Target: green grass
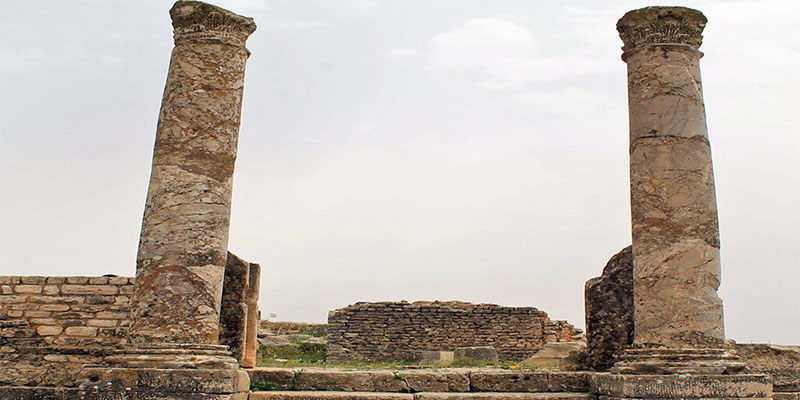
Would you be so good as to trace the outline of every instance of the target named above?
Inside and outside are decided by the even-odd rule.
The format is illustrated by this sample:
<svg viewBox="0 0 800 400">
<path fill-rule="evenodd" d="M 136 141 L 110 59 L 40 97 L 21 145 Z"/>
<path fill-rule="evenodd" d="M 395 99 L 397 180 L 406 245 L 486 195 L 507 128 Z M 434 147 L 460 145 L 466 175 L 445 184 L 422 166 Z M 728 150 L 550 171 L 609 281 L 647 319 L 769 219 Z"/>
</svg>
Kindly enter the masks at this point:
<svg viewBox="0 0 800 400">
<path fill-rule="evenodd" d="M 304 363 L 316 363 L 324 360 L 326 356 L 327 348 L 325 344 L 307 343 L 300 343 L 296 346 L 260 346 L 259 350 L 263 361 L 268 361 L 278 359 L 284 359 Z"/>
</svg>

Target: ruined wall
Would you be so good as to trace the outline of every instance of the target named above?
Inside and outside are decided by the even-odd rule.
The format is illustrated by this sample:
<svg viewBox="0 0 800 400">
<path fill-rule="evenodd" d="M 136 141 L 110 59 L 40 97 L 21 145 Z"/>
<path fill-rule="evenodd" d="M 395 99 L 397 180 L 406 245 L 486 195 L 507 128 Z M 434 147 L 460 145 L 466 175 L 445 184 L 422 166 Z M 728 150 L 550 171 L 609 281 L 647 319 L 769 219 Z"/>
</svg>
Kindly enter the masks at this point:
<svg viewBox="0 0 800 400">
<path fill-rule="evenodd" d="M 104 356 L 112 354 L 114 347 L 124 342 L 130 320 L 130 296 L 133 291 L 134 279 L 125 277 L 76 277 L 0 276 L 0 366 L 0 384 L 8 384 L 34 386 L 73 386 L 84 364 L 102 364 Z"/>
<path fill-rule="evenodd" d="M 0 276 L 0 385 L 6 384 L 32 386 L 75 386 L 75 378 L 86 364 L 100 365 L 104 363 L 104 358 L 125 342 L 131 321 L 130 317 L 131 309 L 130 301 L 134 286 L 135 278 L 121 277 L 84 277 Z M 256 331 L 249 336 L 244 333 L 245 315 L 241 315 L 235 324 L 229 320 L 221 321 L 230 335 L 242 339 L 237 357 L 242 363 L 244 342 L 256 343 Z M 254 272 L 248 271 L 243 277 L 244 285 L 235 279 L 223 289 L 227 292 L 234 292 L 237 286 L 246 294 L 248 288 L 247 277 Z M 237 300 L 228 302 L 222 311 L 242 309 L 240 302 L 246 301 L 243 296 Z M 259 265 L 243 262 L 252 268 L 258 269 Z M 254 305 L 251 310 L 256 318 L 258 309 Z M 253 293 L 249 296 L 257 302 L 258 294 Z M 254 360 L 245 366 L 253 366 Z M 259 290 L 256 284 L 252 289 Z"/>
<path fill-rule="evenodd" d="M 129 325 L 130 296 L 133 292 L 134 278 L 120 277 L 80 277 L 0 276 L 0 320 L 26 322 L 24 330 L 15 332 L 5 331 L 0 336 L 8 340 L 25 337 L 32 338 L 40 338 L 42 343 L 60 345 L 115 345 L 124 339 L 124 330 Z"/>
<path fill-rule="evenodd" d="M 544 346 L 546 329 L 549 321 L 547 314 L 532 307 L 507 307 L 491 304 L 475 304 L 459 302 L 437 302 L 390 302 L 370 303 L 362 302 L 328 313 L 328 340 L 327 359 L 331 361 L 358 360 L 368 361 L 391 360 L 411 360 L 417 351 L 426 350 L 453 351 L 456 347 L 473 346 L 495 346 L 501 360 L 521 360 L 533 354 Z"/>
</svg>

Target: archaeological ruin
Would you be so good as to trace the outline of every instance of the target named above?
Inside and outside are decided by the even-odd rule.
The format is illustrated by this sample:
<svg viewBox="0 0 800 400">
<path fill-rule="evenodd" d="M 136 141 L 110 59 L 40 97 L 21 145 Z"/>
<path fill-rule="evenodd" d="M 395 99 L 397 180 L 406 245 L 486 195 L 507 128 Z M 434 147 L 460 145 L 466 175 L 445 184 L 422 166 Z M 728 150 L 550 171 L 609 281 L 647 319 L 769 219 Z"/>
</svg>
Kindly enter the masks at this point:
<svg viewBox="0 0 800 400">
<path fill-rule="evenodd" d="M 420 351 L 455 351 L 458 347 L 481 346 L 493 346 L 500 359 L 520 361 L 539 351 L 547 342 L 570 341 L 581 332 L 563 321 L 551 321 L 546 313 L 533 307 L 505 307 L 492 304 L 475 304 L 460 302 L 437 302 L 399 302 L 359 303 L 329 312 L 327 331 L 328 340 L 327 359 L 334 361 L 361 361 L 414 360 Z"/>
<path fill-rule="evenodd" d="M 626 13 L 617 24 L 628 75 L 632 244 L 610 259 L 601 276 L 585 283 L 586 349 L 573 351 L 558 370 L 511 367 L 418 369 L 260 368 L 258 358 L 260 266 L 230 254 L 228 246 L 234 165 L 236 159 L 248 38 L 257 29 L 254 20 L 203 2 L 180 0 L 170 10 L 175 40 L 160 111 L 134 277 L 82 277 L 0 276 L 0 400 L 116 400 L 185 399 L 189 400 L 452 399 L 622 400 L 627 399 L 755 399 L 800 400 L 800 351 L 796 347 L 760 344 L 738 345 L 726 340 L 721 299 L 716 292 L 720 284 L 719 233 L 711 154 L 699 68 L 705 15 L 684 7 L 648 7 Z M 494 351 L 494 361 L 526 359 L 553 343 L 583 341 L 578 331 L 565 321 L 553 321 L 537 308 L 436 301 L 359 303 L 330 312 L 327 328 L 329 361 L 377 361 L 414 359 L 422 352 L 452 352 L 463 355 Z"/>
</svg>

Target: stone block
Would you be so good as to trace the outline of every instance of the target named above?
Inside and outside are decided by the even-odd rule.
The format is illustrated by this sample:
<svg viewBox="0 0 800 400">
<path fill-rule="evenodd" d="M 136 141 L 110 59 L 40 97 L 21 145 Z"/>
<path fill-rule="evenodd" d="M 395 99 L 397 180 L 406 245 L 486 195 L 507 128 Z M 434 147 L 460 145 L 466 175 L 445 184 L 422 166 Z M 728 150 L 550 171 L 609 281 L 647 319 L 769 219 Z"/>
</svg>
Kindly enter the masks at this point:
<svg viewBox="0 0 800 400">
<path fill-rule="evenodd" d="M 584 291 L 585 301 L 586 335 L 587 344 L 586 355 L 586 367 L 593 370 L 604 371 L 609 369 L 615 361 L 615 357 L 624 347 L 633 343 L 633 260 L 632 247 L 628 246 L 612 257 L 606 265 L 600 277 L 592 279 L 586 282 Z"/>
<path fill-rule="evenodd" d="M 456 359 L 461 358 L 469 358 L 474 360 L 491 362 L 495 363 L 499 362 L 497 350 L 492 346 L 470 346 L 468 347 L 459 347 L 455 349 L 454 355 Z"/>
<path fill-rule="evenodd" d="M 97 327 L 88 327 L 76 326 L 74 327 L 69 327 L 65 329 L 65 334 L 69 336 L 88 337 L 93 337 L 97 335 Z"/>
<path fill-rule="evenodd" d="M 404 380 L 408 386 L 411 392 L 470 392 L 470 382 L 468 372 L 440 372 L 418 371 L 400 371 L 395 374 Z"/>
<path fill-rule="evenodd" d="M 596 396 L 586 393 L 466 393 L 462 394 L 450 393 L 419 393 L 414 396 L 414 400 L 509 400 L 594 400 Z"/>
<path fill-rule="evenodd" d="M 592 374 L 585 372 L 548 372 L 548 391 L 553 392 L 587 392 L 590 388 L 590 381 Z"/>
<path fill-rule="evenodd" d="M 249 400 L 415 400 L 415 395 L 411 394 L 389 393 L 341 392 L 254 392 L 250 394 Z"/>
<path fill-rule="evenodd" d="M 19 294 L 38 294 L 42 292 L 43 286 L 39 285 L 18 285 L 14 287 L 15 292 Z"/>
<path fill-rule="evenodd" d="M 800 400 L 800 392 L 774 392 L 773 395 L 772 400 Z"/>
<path fill-rule="evenodd" d="M 281 368 L 254 368 L 246 370 L 250 378 L 250 382 L 255 383 L 261 382 L 267 386 L 273 387 L 277 390 L 293 390 L 295 387 L 295 371 L 291 369 Z"/>
<path fill-rule="evenodd" d="M 229 347 L 233 357 L 241 363 L 244 357 L 244 347 L 246 339 L 246 330 L 247 314 L 246 297 L 249 281 L 249 263 L 243 260 L 232 253 L 228 252 L 224 273 L 223 289 L 220 312 L 219 327 L 219 343 Z"/>
<path fill-rule="evenodd" d="M 52 285 L 48 284 L 43 287 L 43 289 L 42 293 L 46 295 L 58 295 L 60 294 L 60 290 L 59 286 L 55 285 Z"/>
<path fill-rule="evenodd" d="M 69 276 L 71 277 L 66 277 L 66 283 L 71 284 L 87 284 L 89 281 L 89 277 L 77 276 Z"/>
<path fill-rule="evenodd" d="M 504 372 L 482 371 L 475 371 L 470 374 L 471 390 L 478 392 L 546 392 L 549 390 L 548 381 L 548 374 L 545 372 Z"/>
<path fill-rule="evenodd" d="M 303 370 L 295 373 L 295 384 L 297 390 L 336 391 L 359 392 L 373 392 L 375 388 L 372 378 L 369 371 L 349 371 L 327 370 Z"/>
<path fill-rule="evenodd" d="M 61 288 L 62 294 L 69 295 L 115 295 L 119 292 L 117 286 L 103 285 L 72 284 L 64 284 Z"/>
<path fill-rule="evenodd" d="M 19 278 L 21 283 L 27 285 L 41 285 L 45 283 L 46 281 L 46 277 L 40 276 L 22 276 L 20 277 Z"/>
<path fill-rule="evenodd" d="M 90 277 L 89 280 L 89 284 L 94 285 L 105 285 L 109 283 L 109 278 L 107 277 Z"/>
<path fill-rule="evenodd" d="M 41 326 L 37 328 L 37 334 L 41 336 L 46 336 L 59 335 L 63 330 L 63 328 L 59 326 Z"/>
<path fill-rule="evenodd" d="M 403 377 L 396 372 L 390 371 L 370 371 L 370 378 L 374 385 L 374 390 L 377 392 L 398 392 L 407 393 L 411 391 L 410 388 Z"/>
<path fill-rule="evenodd" d="M 590 379 L 591 390 L 608 396 L 626 398 L 647 398 L 670 399 L 699 398 L 768 398 L 772 396 L 772 385 L 769 377 L 765 375 L 631 375 L 609 374 L 593 374 Z"/>
<path fill-rule="evenodd" d="M 201 394 L 229 394 L 249 391 L 249 378 L 246 372 L 233 369 L 160 369 L 138 368 L 87 368 L 82 373 L 85 383 L 81 385 L 81 389 L 88 391 L 101 392 L 132 393 L 141 396 L 152 394 L 160 394 L 166 397 L 151 397 L 170 399 L 166 395 L 184 394 L 187 399 L 200 398 L 191 396 Z M 149 399 L 148 397 L 124 397 L 132 399 L 136 398 Z"/>
<path fill-rule="evenodd" d="M 2 295 L 4 296 L 0 296 L 0 304 L 18 304 L 26 302 L 27 296 L 17 295 Z"/>
<path fill-rule="evenodd" d="M 454 352 L 450 351 L 438 351 L 424 350 L 414 351 L 412 360 L 419 362 L 442 362 L 449 363 L 454 361 L 455 357 Z"/>
<path fill-rule="evenodd" d="M 112 285 L 126 285 L 128 282 L 128 278 L 126 277 L 114 276 L 116 277 L 108 277 L 108 283 Z"/>
</svg>

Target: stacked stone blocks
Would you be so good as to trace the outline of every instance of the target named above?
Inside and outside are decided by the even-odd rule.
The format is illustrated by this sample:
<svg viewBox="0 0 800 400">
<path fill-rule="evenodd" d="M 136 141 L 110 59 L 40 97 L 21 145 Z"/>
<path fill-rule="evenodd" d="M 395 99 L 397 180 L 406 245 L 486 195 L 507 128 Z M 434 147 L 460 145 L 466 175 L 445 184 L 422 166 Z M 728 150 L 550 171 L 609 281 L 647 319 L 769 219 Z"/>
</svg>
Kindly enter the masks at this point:
<svg viewBox="0 0 800 400">
<path fill-rule="evenodd" d="M 122 277 L 84 277 L 0 276 L 0 287 L 2 291 L 0 298 L 0 318 L 9 321 L 25 321 L 24 328 L 17 324 L 19 328 L 13 331 L 6 327 L 0 335 L 6 340 L 24 337 L 39 337 L 41 343 L 59 345 L 115 345 L 124 340 L 124 332 L 130 322 L 130 296 L 133 292 L 134 278 Z"/>
<path fill-rule="evenodd" d="M 577 332 L 572 326 L 563 322 L 551 325 L 547 313 L 532 307 L 507 307 L 491 304 L 475 304 L 460 302 L 380 302 L 374 303 L 360 302 L 345 308 L 332 311 L 328 319 L 328 361 L 358 361 L 413 360 L 419 351 L 452 351 L 459 347 L 480 346 L 494 346 L 502 360 L 521 360 L 543 348 L 548 334 L 556 341 L 566 335 L 564 331 Z"/>
</svg>

